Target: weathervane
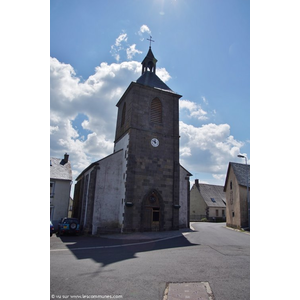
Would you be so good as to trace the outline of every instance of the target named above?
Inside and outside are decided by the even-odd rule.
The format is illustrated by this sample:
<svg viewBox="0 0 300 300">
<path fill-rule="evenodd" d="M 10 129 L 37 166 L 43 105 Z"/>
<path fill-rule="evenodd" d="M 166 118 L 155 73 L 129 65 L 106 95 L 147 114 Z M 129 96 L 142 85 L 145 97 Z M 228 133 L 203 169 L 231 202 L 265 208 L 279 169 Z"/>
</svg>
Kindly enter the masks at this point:
<svg viewBox="0 0 300 300">
<path fill-rule="evenodd" d="M 152 40 L 152 36 L 150 36 L 150 39 L 146 39 L 150 41 L 150 49 L 151 47 L 151 42 L 155 42 L 156 41 Z"/>
</svg>

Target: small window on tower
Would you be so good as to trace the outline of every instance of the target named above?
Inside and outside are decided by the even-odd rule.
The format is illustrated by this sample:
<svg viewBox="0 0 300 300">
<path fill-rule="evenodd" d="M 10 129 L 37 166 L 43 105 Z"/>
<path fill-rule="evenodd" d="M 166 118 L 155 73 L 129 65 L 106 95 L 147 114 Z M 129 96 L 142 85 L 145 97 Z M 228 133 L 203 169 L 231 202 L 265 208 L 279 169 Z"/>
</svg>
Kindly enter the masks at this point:
<svg viewBox="0 0 300 300">
<path fill-rule="evenodd" d="M 162 106 L 161 101 L 157 98 L 155 98 L 151 103 L 151 112 L 150 117 L 151 115 L 151 121 L 157 123 L 162 123 Z"/>
</svg>

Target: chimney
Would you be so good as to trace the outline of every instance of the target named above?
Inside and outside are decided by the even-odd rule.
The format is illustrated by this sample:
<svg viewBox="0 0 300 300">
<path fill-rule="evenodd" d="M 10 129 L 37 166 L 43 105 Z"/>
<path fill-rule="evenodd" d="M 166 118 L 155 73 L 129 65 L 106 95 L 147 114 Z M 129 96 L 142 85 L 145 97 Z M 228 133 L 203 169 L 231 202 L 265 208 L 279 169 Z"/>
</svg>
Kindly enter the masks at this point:
<svg viewBox="0 0 300 300">
<path fill-rule="evenodd" d="M 69 156 L 66 152 L 64 155 L 64 162 L 67 163 L 68 161 Z"/>
<path fill-rule="evenodd" d="M 195 179 L 195 184 L 199 191 L 199 180 L 197 179 Z"/>
</svg>

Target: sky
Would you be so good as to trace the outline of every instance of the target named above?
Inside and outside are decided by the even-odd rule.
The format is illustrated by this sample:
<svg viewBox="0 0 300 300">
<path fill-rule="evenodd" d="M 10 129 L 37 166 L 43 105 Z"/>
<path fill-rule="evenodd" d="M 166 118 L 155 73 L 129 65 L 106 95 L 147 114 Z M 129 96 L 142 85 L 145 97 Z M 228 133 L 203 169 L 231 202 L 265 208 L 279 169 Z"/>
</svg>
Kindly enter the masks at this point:
<svg viewBox="0 0 300 300">
<path fill-rule="evenodd" d="M 197 179 L 202 183 L 224 185 L 229 162 L 245 163 L 244 159 L 238 158 L 237 154 L 244 154 L 250 165 L 250 0 L 155 0 L 151 1 L 133 0 L 90 1 L 76 0 L 50 0 L 50 156 L 60 158 L 67 152 L 71 161 L 74 183 L 77 176 L 90 164 L 112 153 L 114 144 L 117 110 L 116 104 L 131 82 L 137 80 L 141 74 L 141 62 L 148 52 L 150 35 L 154 41 L 151 46 L 154 55 L 158 61 L 156 73 L 171 89 L 182 96 L 179 103 L 180 109 L 180 164 L 192 173 L 191 184 Z"/>
</svg>

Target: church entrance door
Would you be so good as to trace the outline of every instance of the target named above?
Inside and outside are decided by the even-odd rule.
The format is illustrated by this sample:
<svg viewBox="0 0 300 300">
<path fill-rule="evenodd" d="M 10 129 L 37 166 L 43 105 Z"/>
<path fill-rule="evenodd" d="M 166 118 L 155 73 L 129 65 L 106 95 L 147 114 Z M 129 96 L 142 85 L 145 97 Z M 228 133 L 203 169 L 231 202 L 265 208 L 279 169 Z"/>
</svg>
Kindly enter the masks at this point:
<svg viewBox="0 0 300 300">
<path fill-rule="evenodd" d="M 162 224 L 162 216 L 161 214 L 163 209 L 161 203 L 160 197 L 157 192 L 153 191 L 149 193 L 144 197 L 143 205 L 142 224 L 143 228 L 141 229 L 144 231 L 157 231 L 161 230 Z"/>
</svg>

